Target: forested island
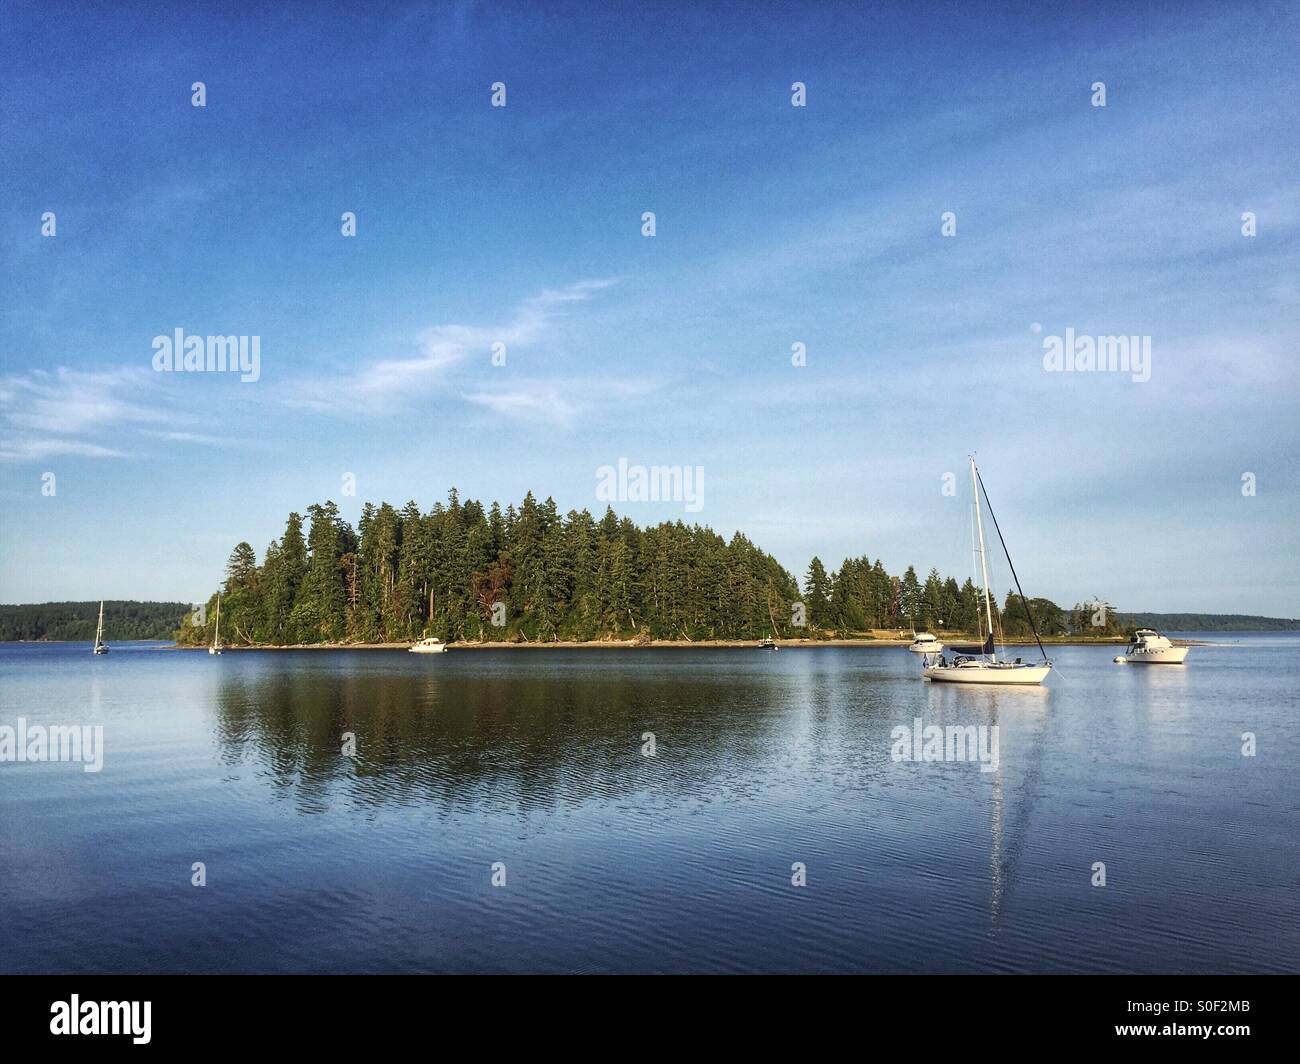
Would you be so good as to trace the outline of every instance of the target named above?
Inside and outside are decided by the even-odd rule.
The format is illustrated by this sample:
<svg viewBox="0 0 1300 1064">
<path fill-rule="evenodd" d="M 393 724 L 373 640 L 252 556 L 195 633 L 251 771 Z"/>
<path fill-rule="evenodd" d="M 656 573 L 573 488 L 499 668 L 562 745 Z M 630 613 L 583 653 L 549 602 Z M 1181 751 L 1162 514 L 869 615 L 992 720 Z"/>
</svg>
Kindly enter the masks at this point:
<svg viewBox="0 0 1300 1064">
<path fill-rule="evenodd" d="M 739 532 L 727 540 L 707 527 L 668 521 L 645 529 L 607 509 L 599 520 L 585 510 L 560 515 L 554 501 L 527 495 L 518 507 L 462 502 L 455 490 L 426 514 L 412 501 L 401 507 L 367 504 L 355 530 L 329 501 L 289 515 L 283 535 L 269 544 L 260 562 L 246 541 L 233 549 L 221 590 L 221 636 L 229 646 L 266 646 L 406 642 L 429 635 L 452 641 L 531 643 L 609 640 L 747 641 L 762 638 L 863 639 L 924 629 L 973 636 L 978 630 L 983 593 L 969 578 L 960 582 L 931 568 L 923 580 L 911 566 L 900 577 L 866 555 L 846 560 L 832 572 L 815 556 L 800 581 Z M 1169 631 L 1300 630 L 1300 621 L 1243 615 L 1119 613 L 1106 604 L 1082 603 L 1066 609 L 1047 599 L 1033 598 L 1029 609 L 1044 638 L 1112 638 L 1144 626 Z M 201 612 L 179 602 L 105 601 L 107 639 L 174 639 L 183 646 L 205 645 L 214 637 L 216 591 Z M 100 603 L 91 601 L 0 606 L 0 641 L 92 639 Z M 1029 616 L 1014 593 L 994 607 L 996 628 L 1008 639 L 1032 639 Z"/>
<path fill-rule="evenodd" d="M 456 490 L 426 513 L 413 501 L 402 507 L 366 504 L 356 528 L 341 518 L 336 503 L 326 502 L 289 515 L 283 535 L 269 544 L 259 565 L 253 546 L 239 542 L 230 557 L 221 594 L 221 635 L 232 646 L 403 642 L 431 635 L 451 641 L 537 642 L 656 639 L 700 641 L 806 637 L 869 638 L 872 631 L 910 629 L 977 632 L 982 593 L 969 577 L 962 582 L 931 569 L 923 580 L 911 566 L 899 577 L 865 555 L 845 560 L 834 573 L 813 557 L 802 582 L 738 531 L 728 540 L 704 526 L 671 521 L 643 528 L 609 509 L 598 519 L 585 510 L 560 514 L 552 498 L 540 503 L 530 492 L 518 507 L 459 500 Z M 1113 608 L 1087 603 L 1065 609 L 1045 599 L 1030 600 L 1033 616 L 1043 636 L 1117 636 L 1123 631 Z M 995 623 L 1009 639 L 1031 636 L 1029 617 L 1014 593 L 996 610 Z M 203 623 L 188 618 L 177 636 L 183 646 L 212 640 L 217 593 L 212 594 Z"/>
<path fill-rule="evenodd" d="M 98 620 L 99 604 L 97 600 L 85 602 L 55 602 L 36 604 L 0 605 L 0 641 L 90 641 L 94 637 Z M 145 602 L 112 600 L 104 602 L 106 638 L 110 642 L 116 640 L 171 640 L 176 638 L 178 628 L 191 608 L 190 604 L 175 602 Z"/>
</svg>

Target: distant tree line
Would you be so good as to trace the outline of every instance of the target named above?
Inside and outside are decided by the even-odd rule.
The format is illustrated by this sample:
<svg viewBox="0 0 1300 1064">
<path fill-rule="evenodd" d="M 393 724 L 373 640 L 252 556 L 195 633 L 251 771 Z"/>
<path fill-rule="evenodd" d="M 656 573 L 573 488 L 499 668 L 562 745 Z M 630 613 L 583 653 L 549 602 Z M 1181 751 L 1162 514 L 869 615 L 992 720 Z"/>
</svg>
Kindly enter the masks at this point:
<svg viewBox="0 0 1300 1064">
<path fill-rule="evenodd" d="M 1129 613 L 1120 615 L 1120 622 L 1125 630 L 1133 628 L 1151 628 L 1162 631 L 1203 632 L 1251 631 L 1300 631 L 1300 619 L 1274 618 L 1252 615 L 1184 613 Z"/>
<path fill-rule="evenodd" d="M 99 605 L 97 601 L 12 605 L 0 605 L 0 641 L 93 641 L 98 621 Z M 190 604 L 170 602 L 145 602 L 113 600 L 104 602 L 106 640 L 170 640 L 175 638 L 178 625 L 190 611 Z"/>
</svg>

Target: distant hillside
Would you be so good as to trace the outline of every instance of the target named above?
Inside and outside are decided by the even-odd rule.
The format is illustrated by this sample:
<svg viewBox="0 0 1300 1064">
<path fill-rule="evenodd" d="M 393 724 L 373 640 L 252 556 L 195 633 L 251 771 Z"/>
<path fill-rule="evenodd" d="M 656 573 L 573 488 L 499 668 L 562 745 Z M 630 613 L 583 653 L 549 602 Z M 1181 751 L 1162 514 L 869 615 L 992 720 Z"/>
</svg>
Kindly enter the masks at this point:
<svg viewBox="0 0 1300 1064">
<path fill-rule="evenodd" d="M 1118 618 L 1122 627 L 1144 627 L 1164 631 L 1207 632 L 1246 631 L 1289 631 L 1300 630 L 1300 620 L 1276 618 L 1250 615 L 1177 613 L 1169 614 L 1147 613 L 1119 613 Z"/>
<path fill-rule="evenodd" d="M 0 605 L 0 641 L 89 641 L 94 639 L 99 609 L 99 601 L 8 605 Z M 172 640 L 191 609 L 190 604 L 176 602 L 104 601 L 106 640 Z"/>
</svg>

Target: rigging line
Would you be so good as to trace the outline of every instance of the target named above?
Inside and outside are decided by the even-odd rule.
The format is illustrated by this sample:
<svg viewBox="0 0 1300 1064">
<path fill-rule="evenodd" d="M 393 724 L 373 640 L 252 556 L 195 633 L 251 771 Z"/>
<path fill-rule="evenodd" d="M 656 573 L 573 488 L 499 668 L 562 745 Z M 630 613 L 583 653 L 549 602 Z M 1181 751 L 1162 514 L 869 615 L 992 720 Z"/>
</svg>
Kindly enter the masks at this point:
<svg viewBox="0 0 1300 1064">
<path fill-rule="evenodd" d="M 1047 661 L 1047 656 L 1043 645 L 1027 599 L 1023 592 L 995 515 L 988 497 L 986 488 L 977 469 L 976 476 L 992 519 L 1014 580 L 1022 603 L 1026 611 L 1037 644 L 1043 659 Z"/>
</svg>

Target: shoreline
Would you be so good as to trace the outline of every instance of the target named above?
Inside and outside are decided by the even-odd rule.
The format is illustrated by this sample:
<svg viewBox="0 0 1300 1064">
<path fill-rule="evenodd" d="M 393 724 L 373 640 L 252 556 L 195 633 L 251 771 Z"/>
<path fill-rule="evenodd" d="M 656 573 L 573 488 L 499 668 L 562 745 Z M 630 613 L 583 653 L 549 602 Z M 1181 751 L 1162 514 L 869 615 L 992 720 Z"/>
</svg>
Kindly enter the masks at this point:
<svg viewBox="0 0 1300 1064">
<path fill-rule="evenodd" d="M 756 640 L 613 640 L 585 641 L 561 640 L 548 642 L 516 642 L 496 641 L 448 643 L 447 650 L 491 650 L 508 649 L 531 650 L 562 649 L 759 649 Z M 342 642 L 280 645 L 225 646 L 224 652 L 306 650 L 409 650 L 414 641 L 359 643 Z M 895 639 L 802 639 L 774 640 L 779 649 L 793 649 L 823 647 L 846 648 L 907 648 L 913 641 L 909 638 Z M 1128 638 L 1119 636 L 1094 639 L 1064 639 L 1044 640 L 1044 646 L 1108 646 L 1127 645 Z M 207 651 L 206 645 L 186 646 L 174 644 L 159 649 L 189 651 Z M 1007 647 L 1034 647 L 1034 641 L 1013 640 L 1000 645 Z M 1180 640 L 1177 645 L 1203 645 L 1202 641 Z"/>
</svg>

